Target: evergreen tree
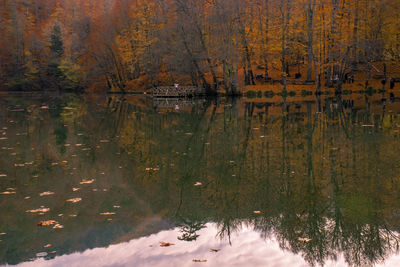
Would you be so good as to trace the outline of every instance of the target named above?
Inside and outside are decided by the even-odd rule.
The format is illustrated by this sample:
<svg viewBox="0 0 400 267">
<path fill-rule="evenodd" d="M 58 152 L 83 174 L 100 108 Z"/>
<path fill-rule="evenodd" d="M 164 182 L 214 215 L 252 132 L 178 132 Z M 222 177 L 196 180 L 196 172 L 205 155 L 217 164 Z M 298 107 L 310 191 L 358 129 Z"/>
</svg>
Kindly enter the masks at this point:
<svg viewBox="0 0 400 267">
<path fill-rule="evenodd" d="M 63 73 L 59 68 L 64 51 L 62 36 L 60 26 L 57 24 L 55 24 L 52 31 L 50 38 L 50 54 L 47 73 L 48 77 L 48 81 L 51 85 L 51 87 L 60 89 L 60 83 L 63 79 Z"/>
<path fill-rule="evenodd" d="M 55 24 L 51 35 L 51 43 L 50 47 L 51 55 L 56 58 L 60 60 L 64 53 L 64 51 L 62 36 L 60 26 L 57 24 Z"/>
</svg>

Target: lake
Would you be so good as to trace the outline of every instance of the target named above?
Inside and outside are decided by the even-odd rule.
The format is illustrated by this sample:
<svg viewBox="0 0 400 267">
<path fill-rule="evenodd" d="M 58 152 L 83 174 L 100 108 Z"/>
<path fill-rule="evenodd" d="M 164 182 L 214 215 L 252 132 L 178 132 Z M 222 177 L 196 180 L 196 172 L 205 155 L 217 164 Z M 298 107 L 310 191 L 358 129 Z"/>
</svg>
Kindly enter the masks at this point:
<svg viewBox="0 0 400 267">
<path fill-rule="evenodd" d="M 341 97 L 329 96 L 296 98 L 214 99 L 154 99 L 144 96 L 49 94 L 0 94 L 0 264 L 27 266 L 332 266 L 399 266 L 400 215 L 400 98 L 375 95 L 355 94 Z"/>
</svg>

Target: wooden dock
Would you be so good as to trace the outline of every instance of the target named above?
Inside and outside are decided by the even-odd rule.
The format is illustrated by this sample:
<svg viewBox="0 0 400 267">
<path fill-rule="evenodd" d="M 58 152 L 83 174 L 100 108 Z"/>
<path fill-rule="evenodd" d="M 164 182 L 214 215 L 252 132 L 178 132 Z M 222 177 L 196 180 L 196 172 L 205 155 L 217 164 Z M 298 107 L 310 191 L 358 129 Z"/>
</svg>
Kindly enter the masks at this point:
<svg viewBox="0 0 400 267">
<path fill-rule="evenodd" d="M 180 86 L 176 87 L 172 86 L 163 86 L 161 87 L 157 87 L 153 89 L 153 96 L 159 98 L 183 98 L 199 96 L 204 96 L 205 94 L 205 89 L 199 87 L 191 86 Z"/>
</svg>

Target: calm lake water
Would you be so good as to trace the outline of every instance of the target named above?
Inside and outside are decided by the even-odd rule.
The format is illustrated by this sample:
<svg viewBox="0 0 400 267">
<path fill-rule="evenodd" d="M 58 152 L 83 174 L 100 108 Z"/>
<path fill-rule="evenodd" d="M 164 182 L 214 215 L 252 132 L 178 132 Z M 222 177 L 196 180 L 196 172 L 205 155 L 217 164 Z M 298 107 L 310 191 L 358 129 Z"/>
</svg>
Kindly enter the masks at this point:
<svg viewBox="0 0 400 267">
<path fill-rule="evenodd" d="M 400 235 L 400 101 L 396 98 L 381 100 L 381 94 L 370 97 L 360 94 L 338 98 L 331 96 L 284 99 L 280 97 L 254 99 L 197 101 L 154 100 L 149 97 L 134 96 L 62 95 L 3 95 L 0 102 L 0 264 L 31 266 L 301 266 L 319 265 L 332 266 L 400 265 L 399 247 Z"/>
</svg>

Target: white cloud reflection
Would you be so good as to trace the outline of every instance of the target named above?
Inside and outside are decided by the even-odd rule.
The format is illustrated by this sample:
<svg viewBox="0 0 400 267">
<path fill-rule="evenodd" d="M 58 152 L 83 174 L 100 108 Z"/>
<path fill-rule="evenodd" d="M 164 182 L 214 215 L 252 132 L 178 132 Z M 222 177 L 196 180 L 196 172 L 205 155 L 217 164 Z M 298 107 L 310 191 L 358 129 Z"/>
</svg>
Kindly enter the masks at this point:
<svg viewBox="0 0 400 267">
<path fill-rule="evenodd" d="M 18 266 L 25 267 L 37 266 L 72 267 L 76 266 L 93 267 L 105 266 L 164 267 L 175 266 L 179 267 L 192 266 L 197 266 L 204 267 L 209 266 L 228 267 L 239 266 L 260 266 L 277 267 L 288 266 L 292 267 L 297 266 L 309 266 L 300 255 L 296 255 L 288 251 L 282 251 L 279 246 L 276 240 L 265 240 L 261 238 L 260 234 L 245 226 L 237 233 L 233 234 L 231 238 L 232 243 L 231 246 L 227 240 L 220 240 L 217 236 L 218 231 L 215 224 L 207 224 L 207 228 L 203 229 L 197 233 L 201 235 L 196 242 L 185 242 L 177 239 L 180 233 L 178 228 L 167 231 L 163 231 L 153 235 L 130 241 L 130 242 L 113 245 L 106 248 L 98 248 L 85 251 L 81 253 L 74 253 L 69 255 L 59 256 L 54 259 L 47 261 L 41 258 L 31 262 L 22 263 Z M 388 260 L 385 266 L 400 266 L 400 256 L 395 256 Z M 339 262 L 327 262 L 325 266 L 347 266 L 341 256 Z M 158 242 L 170 242 L 176 245 L 167 247 L 160 247 Z M 193 259 L 207 260 L 207 263 L 194 263 Z M 210 252 L 210 249 L 222 249 L 217 253 Z"/>
</svg>

